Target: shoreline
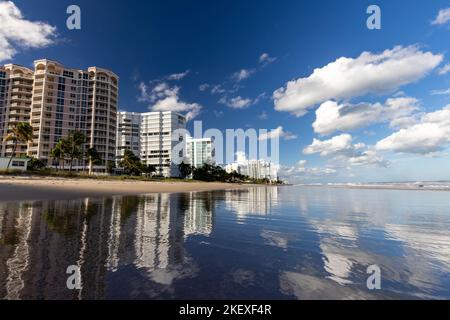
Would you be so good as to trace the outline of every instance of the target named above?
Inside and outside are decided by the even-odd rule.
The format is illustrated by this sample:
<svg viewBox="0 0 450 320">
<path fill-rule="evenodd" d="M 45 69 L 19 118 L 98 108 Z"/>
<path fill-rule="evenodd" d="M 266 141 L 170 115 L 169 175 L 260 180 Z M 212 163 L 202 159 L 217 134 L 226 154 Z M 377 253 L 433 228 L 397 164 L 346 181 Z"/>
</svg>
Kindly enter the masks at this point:
<svg viewBox="0 0 450 320">
<path fill-rule="evenodd" d="M 89 197 L 95 198 L 122 195 L 122 196 L 133 195 L 139 195 L 155 193 L 167 193 L 190 192 L 208 191 L 244 188 L 250 186 L 243 184 L 234 184 L 215 182 L 186 182 L 182 181 L 172 182 L 145 181 L 123 180 L 119 181 L 103 180 L 95 180 L 72 178 L 23 177 L 18 177 L 2 176 L 0 179 L 0 202 L 19 201 L 54 200 L 68 200 Z"/>
<path fill-rule="evenodd" d="M 346 189 L 354 189 L 377 190 L 388 190 L 409 191 L 433 191 L 450 192 L 450 187 L 422 187 L 407 185 L 297 185 L 295 186 L 304 187 L 323 188 Z"/>
</svg>

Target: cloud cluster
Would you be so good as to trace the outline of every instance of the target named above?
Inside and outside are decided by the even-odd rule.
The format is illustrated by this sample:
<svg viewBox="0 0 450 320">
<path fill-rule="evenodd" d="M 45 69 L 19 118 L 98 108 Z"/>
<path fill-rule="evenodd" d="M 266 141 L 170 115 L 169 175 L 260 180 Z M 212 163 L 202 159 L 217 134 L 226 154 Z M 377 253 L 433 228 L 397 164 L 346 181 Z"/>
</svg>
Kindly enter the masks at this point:
<svg viewBox="0 0 450 320">
<path fill-rule="evenodd" d="M 398 97 L 387 99 L 384 104 L 378 103 L 365 103 L 353 104 L 349 103 L 339 104 L 334 101 L 327 101 L 321 104 L 316 111 L 316 119 L 313 126 L 315 132 L 322 135 L 327 135 L 337 131 L 346 131 L 367 126 L 371 124 L 383 122 L 389 122 L 391 127 L 401 127 L 410 124 L 414 120 L 413 113 L 418 110 L 418 100 L 410 97 Z"/>
<path fill-rule="evenodd" d="M 149 109 L 152 111 L 169 111 L 185 113 L 188 121 L 194 118 L 200 113 L 202 106 L 197 103 L 187 103 L 180 100 L 179 93 L 180 88 L 177 86 L 169 86 L 169 84 L 165 82 L 159 83 L 151 89 L 146 84 L 141 82 L 139 86 L 140 92 L 139 101 L 151 103 Z"/>
<path fill-rule="evenodd" d="M 263 141 L 271 139 L 279 139 L 281 138 L 285 140 L 292 140 L 297 139 L 296 135 L 290 132 L 284 131 L 283 127 L 281 126 L 280 126 L 275 129 L 270 131 L 265 134 L 260 134 L 259 139 L 261 141 Z"/>
<path fill-rule="evenodd" d="M 450 95 L 450 88 L 442 90 L 435 90 L 431 91 L 431 94 L 434 95 Z"/>
<path fill-rule="evenodd" d="M 440 75 L 444 75 L 448 73 L 450 70 L 450 63 L 447 64 L 438 70 L 438 74 Z"/>
<path fill-rule="evenodd" d="M 256 71 L 255 69 L 241 69 L 241 70 L 234 73 L 231 77 L 234 81 L 239 82 L 240 82 L 251 77 Z"/>
<path fill-rule="evenodd" d="M 315 177 L 320 177 L 333 175 L 337 173 L 337 169 L 326 167 L 307 167 L 307 160 L 300 160 L 298 163 L 292 166 L 280 166 L 279 176 L 283 178 L 296 179 L 300 178 Z"/>
<path fill-rule="evenodd" d="M 259 58 L 259 63 L 265 65 L 267 65 L 275 61 L 278 58 L 272 57 L 267 53 L 263 53 Z"/>
<path fill-rule="evenodd" d="M 172 80 L 177 81 L 181 80 L 187 76 L 190 72 L 190 70 L 187 70 L 184 72 L 172 74 L 168 76 L 167 75 L 167 80 Z"/>
<path fill-rule="evenodd" d="M 312 144 L 303 149 L 303 153 L 307 155 L 316 154 L 320 154 L 321 156 L 325 156 L 341 154 L 354 154 L 358 150 L 363 148 L 366 146 L 363 144 L 352 144 L 353 137 L 349 134 L 342 134 L 327 140 L 320 140 L 314 138 Z"/>
<path fill-rule="evenodd" d="M 236 82 L 238 83 L 249 78 L 256 73 L 275 61 L 276 61 L 276 57 L 272 57 L 267 53 L 262 53 L 259 58 L 258 63 L 259 61 L 259 66 L 249 69 L 242 69 L 232 74 L 231 79 Z"/>
<path fill-rule="evenodd" d="M 353 143 L 353 137 L 349 134 L 342 134 L 327 140 L 322 140 L 314 139 L 311 145 L 304 148 L 303 153 L 307 155 L 318 154 L 323 157 L 331 157 L 332 162 L 344 166 L 350 165 L 350 166 L 373 165 L 385 167 L 389 164 L 374 150 L 367 148 L 365 144 L 361 143 Z"/>
<path fill-rule="evenodd" d="M 53 44 L 57 28 L 43 22 L 33 22 L 25 19 L 20 11 L 12 1 L 0 1 L 0 62 L 3 61 L 12 59 L 17 52 L 16 47 L 27 48 L 41 48 Z"/>
<path fill-rule="evenodd" d="M 234 109 L 244 109 L 257 104 L 266 96 L 265 93 L 263 93 L 259 95 L 254 99 L 246 98 L 239 96 L 231 98 L 229 98 L 225 95 L 220 98 L 219 103 L 220 103 Z"/>
<path fill-rule="evenodd" d="M 422 51 L 416 46 L 401 47 L 397 46 L 390 50 L 386 50 L 379 54 L 365 52 L 356 58 L 350 58 L 342 57 L 331 63 L 321 68 L 316 69 L 308 78 L 301 78 L 288 82 L 285 87 L 280 88 L 273 93 L 274 104 L 277 111 L 286 111 L 302 117 L 309 109 L 319 103 L 332 99 L 336 100 L 360 96 L 370 93 L 384 93 L 396 89 L 401 86 L 415 81 L 421 78 L 440 64 L 443 59 L 442 55 Z"/>
<path fill-rule="evenodd" d="M 403 128 L 378 142 L 375 147 L 377 150 L 386 151 L 391 151 L 418 154 L 431 154 L 441 150 L 450 143 L 450 105 L 448 105 L 442 109 L 422 115 L 422 116 L 419 122 L 406 128 Z"/>
<path fill-rule="evenodd" d="M 446 24 L 449 20 L 450 22 L 450 6 L 449 8 L 443 9 L 439 11 L 438 16 L 430 23 L 433 25 L 441 25 Z"/>
</svg>

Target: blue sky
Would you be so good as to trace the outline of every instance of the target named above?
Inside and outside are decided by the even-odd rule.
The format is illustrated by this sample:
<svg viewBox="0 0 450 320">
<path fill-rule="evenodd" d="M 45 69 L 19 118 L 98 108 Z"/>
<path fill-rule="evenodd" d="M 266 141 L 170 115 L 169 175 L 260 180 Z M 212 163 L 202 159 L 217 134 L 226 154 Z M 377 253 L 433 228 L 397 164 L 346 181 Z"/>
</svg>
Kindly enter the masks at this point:
<svg viewBox="0 0 450 320">
<path fill-rule="evenodd" d="M 444 121 L 435 122 L 449 114 L 450 94 L 443 93 L 450 88 L 450 72 L 444 68 L 450 62 L 449 51 L 450 22 L 444 10 L 449 7 L 449 1 L 364 1 L 360 0 L 332 1 L 132 1 L 83 1 L 41 0 L 38 7 L 35 2 L 16 0 L 14 4 L 22 15 L 21 19 L 35 23 L 40 21 L 52 27 L 47 34 L 48 42 L 26 44 L 26 40 L 0 32 L 16 53 L 0 62 L 30 65 L 34 59 L 45 58 L 57 60 L 66 65 L 81 68 L 95 65 L 113 70 L 120 78 L 120 105 L 122 110 L 144 112 L 152 108 L 178 108 L 202 121 L 205 128 L 252 128 L 273 129 L 281 127 L 280 161 L 283 165 L 283 174 L 295 181 L 316 182 L 438 180 L 450 180 L 450 125 Z M 66 8 L 71 4 L 79 4 L 82 14 L 82 30 L 66 29 Z M 367 7 L 376 3 L 381 9 L 382 30 L 370 30 L 366 27 Z M 360 55 L 370 51 L 370 59 Z M 286 88 L 292 79 L 292 89 Z"/>
</svg>

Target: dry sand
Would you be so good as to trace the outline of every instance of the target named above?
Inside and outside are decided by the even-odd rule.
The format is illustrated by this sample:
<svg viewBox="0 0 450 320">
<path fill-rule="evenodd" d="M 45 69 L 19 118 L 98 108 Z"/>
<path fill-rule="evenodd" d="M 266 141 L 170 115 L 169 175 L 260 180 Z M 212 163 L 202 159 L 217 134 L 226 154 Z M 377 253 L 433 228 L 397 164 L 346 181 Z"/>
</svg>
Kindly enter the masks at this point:
<svg viewBox="0 0 450 320">
<path fill-rule="evenodd" d="M 72 199 L 88 197 L 99 197 L 117 195 L 135 195 L 153 193 L 166 193 L 216 190 L 242 188 L 246 186 L 235 184 L 196 182 L 156 182 L 125 180 L 118 181 L 108 180 L 70 179 L 62 178 L 20 177 L 0 176 L 0 201 L 44 200 L 51 200 Z"/>
</svg>

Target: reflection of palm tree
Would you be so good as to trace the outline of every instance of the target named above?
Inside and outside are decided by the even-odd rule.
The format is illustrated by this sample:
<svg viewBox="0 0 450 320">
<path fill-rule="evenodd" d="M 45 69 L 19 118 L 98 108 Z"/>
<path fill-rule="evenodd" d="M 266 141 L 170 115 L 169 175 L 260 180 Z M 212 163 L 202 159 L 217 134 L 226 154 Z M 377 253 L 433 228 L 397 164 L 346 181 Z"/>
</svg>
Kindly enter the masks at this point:
<svg viewBox="0 0 450 320">
<path fill-rule="evenodd" d="M 131 216 L 135 213 L 136 213 L 139 205 L 142 201 L 139 197 L 133 196 L 126 196 L 121 199 L 120 207 L 121 209 L 121 222 L 123 223 Z"/>
<path fill-rule="evenodd" d="M 75 229 L 76 230 L 78 214 L 74 214 L 74 212 L 64 212 L 60 214 L 55 210 L 51 211 L 44 212 L 44 219 L 47 223 L 49 229 L 63 235 L 68 236 L 74 233 Z"/>
<path fill-rule="evenodd" d="M 7 170 L 8 170 L 11 164 L 13 157 L 16 156 L 17 145 L 20 143 L 25 143 L 25 144 L 33 140 L 33 130 L 30 124 L 25 122 L 21 122 L 19 123 L 18 123 L 12 128 L 10 133 L 4 138 L 4 142 L 7 142 L 12 141 L 13 143 L 13 150 L 11 155 L 7 166 Z"/>
</svg>

